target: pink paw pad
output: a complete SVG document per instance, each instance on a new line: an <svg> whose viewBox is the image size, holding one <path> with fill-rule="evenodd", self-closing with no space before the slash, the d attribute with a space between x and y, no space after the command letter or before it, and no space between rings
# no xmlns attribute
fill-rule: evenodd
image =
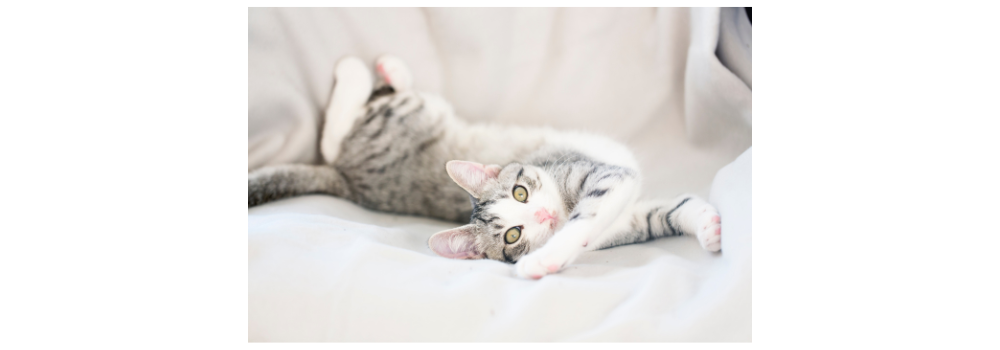
<svg viewBox="0 0 1000 350"><path fill-rule="evenodd" d="M376 69L387 84L391 85L392 84L389 76L386 72L382 64L377 64Z"/></svg>
<svg viewBox="0 0 1000 350"><path fill-rule="evenodd" d="M541 278L543 276L541 275L531 275L531 278L537 280Z"/></svg>
<svg viewBox="0 0 1000 350"><path fill-rule="evenodd" d="M721 235L721 227L720 227L716 229L714 234L717 235Z"/></svg>
<svg viewBox="0 0 1000 350"><path fill-rule="evenodd" d="M715 223L720 223L720 217L718 216L713 216L711 219L712 222Z"/></svg>
<svg viewBox="0 0 1000 350"><path fill-rule="evenodd" d="M548 266L547 269L549 272L555 272L559 270L559 266L555 264L552 264Z"/></svg>

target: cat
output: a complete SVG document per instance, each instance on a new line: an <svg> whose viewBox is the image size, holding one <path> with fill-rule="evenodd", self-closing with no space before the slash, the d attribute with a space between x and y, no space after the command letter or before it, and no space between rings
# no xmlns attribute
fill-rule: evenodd
<svg viewBox="0 0 1000 350"><path fill-rule="evenodd" d="M449 104L439 96L412 91L413 76L403 61L389 54L376 59L376 81L363 62L354 56L338 60L335 69L336 84L327 110L319 148L327 165L282 165L265 167L249 173L249 207L283 198L310 193L323 193L345 198L369 209L402 214L419 215L468 224L431 235L427 246L439 256L457 259L491 259L514 264L516 276L535 279L560 271L584 252L678 235L695 236L706 251L715 252L721 249L721 219L715 207L691 194L672 199L639 201L641 177L633 154L623 145L601 136L580 132L486 124L471 124L458 118Z"/></svg>

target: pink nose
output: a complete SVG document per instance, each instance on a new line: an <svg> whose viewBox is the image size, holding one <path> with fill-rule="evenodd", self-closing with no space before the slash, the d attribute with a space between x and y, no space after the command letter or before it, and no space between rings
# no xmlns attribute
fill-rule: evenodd
<svg viewBox="0 0 1000 350"><path fill-rule="evenodd" d="M541 224L545 222L546 221L553 219L552 215L547 211L543 208L537 210L534 214L534 216L538 223Z"/></svg>

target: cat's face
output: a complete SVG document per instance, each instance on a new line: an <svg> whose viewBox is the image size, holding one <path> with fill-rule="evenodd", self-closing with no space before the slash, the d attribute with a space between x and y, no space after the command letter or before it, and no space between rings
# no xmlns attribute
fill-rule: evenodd
<svg viewBox="0 0 1000 350"><path fill-rule="evenodd" d="M447 170L452 179L471 194L474 208L470 224L454 229L440 232L431 237L428 245L439 255L452 258L471 259L486 258L513 263L529 252L542 246L567 220L567 211L557 185L547 173L538 167L513 163L502 168L497 165L484 165L472 162L452 161L447 164Z"/></svg>

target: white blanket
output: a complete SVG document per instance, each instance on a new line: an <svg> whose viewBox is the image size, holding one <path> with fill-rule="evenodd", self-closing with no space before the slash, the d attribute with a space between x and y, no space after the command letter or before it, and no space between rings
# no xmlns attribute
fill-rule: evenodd
<svg viewBox="0 0 1000 350"><path fill-rule="evenodd" d="M495 261L456 261L437 257L425 246L428 236L455 224L367 211L341 199L324 196L307 196L273 203L248 210L249 258L249 332L251 341L346 341L719 340L750 340L750 153L716 176L716 172L750 146L750 88L705 49L718 39L719 9L323 9L250 9L250 85L248 169L270 164L319 162L316 141L332 83L333 62L347 53L370 61L381 53L393 53L406 60L414 72L416 88L442 94L465 119L594 130L624 141L636 152L646 180L643 198L670 197L685 192L707 195L723 216L723 254L705 253L692 238L675 238L587 253L561 273L534 282L515 278L510 265Z"/></svg>
<svg viewBox="0 0 1000 350"><path fill-rule="evenodd" d="M425 244L430 235L455 224L368 211L336 197L312 195L249 209L249 332L251 341L636 341L750 341L750 155L749 151L717 176L710 199L723 215L723 254L705 253L693 238L679 237L585 253L565 270L537 281L516 278L511 265L493 260L452 260L435 256Z"/></svg>

